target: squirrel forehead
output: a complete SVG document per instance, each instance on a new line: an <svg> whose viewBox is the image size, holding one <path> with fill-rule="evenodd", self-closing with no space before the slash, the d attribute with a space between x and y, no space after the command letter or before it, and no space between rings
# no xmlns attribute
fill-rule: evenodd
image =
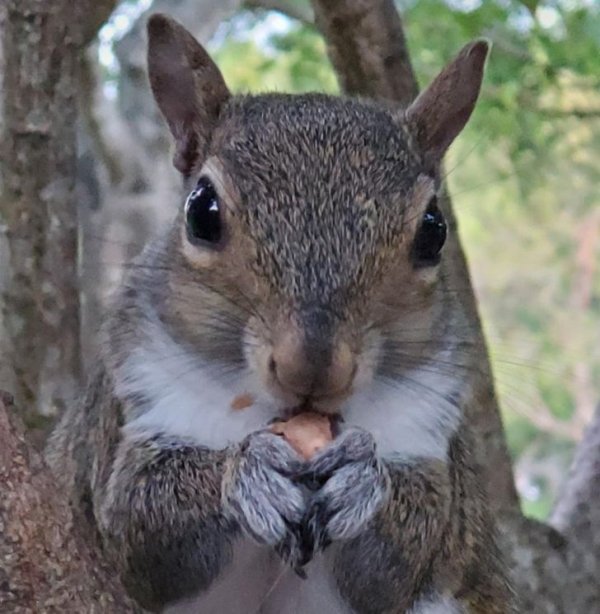
<svg viewBox="0 0 600 614"><path fill-rule="evenodd" d="M258 268L293 295L295 287L304 297L311 289L322 296L324 289L334 290L368 273L388 248L393 249L401 241L403 225L410 194L421 171L418 157L411 149L408 132L386 109L373 103L316 95L269 95L236 99L231 102L222 117L213 146L242 201L240 213L257 248Z"/></svg>
<svg viewBox="0 0 600 614"><path fill-rule="evenodd" d="M344 183L351 177L353 186L374 191L402 191L407 189L411 177L418 166L417 156L412 150L408 134L401 122L383 107L373 102L339 98L320 94L294 95L273 94L269 95L233 98L222 117L220 136L217 140L218 152L232 167L240 181L266 182L271 186L279 180L284 183L304 176L325 181L329 184Z"/></svg>
<svg viewBox="0 0 600 614"><path fill-rule="evenodd" d="M413 151L408 131L402 122L384 107L373 102L339 98L320 94L296 95L274 94L233 99L227 106L213 140L212 153L219 158L241 197L243 210L250 216L282 209L289 213L291 208L299 208L307 213L336 214L353 208L356 215L396 219L402 215L406 199L422 169L418 154Z"/></svg>

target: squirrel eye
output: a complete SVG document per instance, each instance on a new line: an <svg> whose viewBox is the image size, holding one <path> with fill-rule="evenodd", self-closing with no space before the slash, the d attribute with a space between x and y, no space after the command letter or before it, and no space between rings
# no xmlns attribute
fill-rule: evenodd
<svg viewBox="0 0 600 614"><path fill-rule="evenodd" d="M193 243L204 242L214 245L220 243L222 236L222 225L219 201L215 188L208 178L202 177L198 182L197 186L188 196L185 206L185 221L188 239Z"/></svg>
<svg viewBox="0 0 600 614"><path fill-rule="evenodd" d="M421 224L415 237L412 249L412 255L416 265L424 267L438 265L440 258L440 252L445 242L447 234L447 229L445 220L437 204L437 199L434 197L430 202L426 211L423 216Z"/></svg>

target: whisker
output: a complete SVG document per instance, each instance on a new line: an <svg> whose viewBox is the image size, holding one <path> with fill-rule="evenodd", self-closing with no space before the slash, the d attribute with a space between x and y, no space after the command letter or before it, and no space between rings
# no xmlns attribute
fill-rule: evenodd
<svg viewBox="0 0 600 614"><path fill-rule="evenodd" d="M444 183L452 173L457 169L479 148L485 143L489 141L489 134L485 131L481 134L480 138L476 139L474 143L461 158L457 159L456 163L447 171L443 174L442 178Z"/></svg>
<svg viewBox="0 0 600 614"><path fill-rule="evenodd" d="M406 375L402 374L393 378L388 376L378 377L377 380L395 389L401 389L401 384L403 384L414 391L422 390L426 393L432 396L438 401L440 400L444 403L460 411L462 411L458 404L432 388L417 380Z"/></svg>
<svg viewBox="0 0 600 614"><path fill-rule="evenodd" d="M253 614L259 614L268 599L272 594L283 578L287 573L292 571L290 568L284 565L281 572L275 579L271 586L267 591L257 609L253 611Z"/></svg>

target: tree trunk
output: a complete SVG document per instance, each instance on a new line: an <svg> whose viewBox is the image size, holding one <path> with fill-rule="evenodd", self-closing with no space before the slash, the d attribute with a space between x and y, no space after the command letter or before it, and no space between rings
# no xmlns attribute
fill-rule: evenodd
<svg viewBox="0 0 600 614"><path fill-rule="evenodd" d="M77 285L77 211L74 195L76 148L77 39L72 26L72 4L66 0L49 3L33 0L8 0L4 10L2 39L4 60L2 157L3 161L3 180L0 211L10 252L9 275L3 295L3 317L8 346L5 356L14 370L14 390L19 406L29 409L24 419L30 419L34 412L49 416L59 411L72 396L79 379L79 301Z"/></svg>
<svg viewBox="0 0 600 614"><path fill-rule="evenodd" d="M576 455L568 485L556 507L551 526L524 518L520 510L494 388L490 365L465 258L458 240L456 220L452 213L450 198L445 198L444 208L452 231L445 252L445 261L456 308L461 312L476 341L474 362L479 367L471 372L473 398L465 413L478 434L478 455L484 468L484 480L501 522L504 544L513 565L513 576L522 601L523 612L545 614L553 613L586 614L600 611L600 445L600 408L597 413ZM329 55L342 87L347 93L391 100L404 106L416 96L417 88L402 30L402 23L391 0L313 0L316 22L327 42Z"/></svg>
<svg viewBox="0 0 600 614"><path fill-rule="evenodd" d="M71 400L80 376L77 207L74 191L76 168L76 127L79 53L87 36L110 12L116 0L93 1L89 15L84 2L72 3L65 0L6 0L0 3L0 30L2 38L1 137L2 182L0 200L2 276L0 280L3 378L9 380L31 425L38 415L51 415ZM38 454L25 439L22 425L8 395L0 394L0 611L15 613L124 613L135 611L112 568L106 564L90 536L80 533L82 524L74 522L67 494L61 492Z"/></svg>
<svg viewBox="0 0 600 614"><path fill-rule="evenodd" d="M3 332L2 356L9 366L7 383L14 392L19 406L26 409L23 417L30 427L40 426L40 416L51 416L59 412L73 397L80 380L80 322L78 280L78 220L75 190L78 65L83 43L110 12L116 0L102 0L90 3L65 0L4 0L0 8L3 67L1 139L2 181L0 197L0 218L5 244L1 247L8 260L7 273L0 288Z"/></svg>

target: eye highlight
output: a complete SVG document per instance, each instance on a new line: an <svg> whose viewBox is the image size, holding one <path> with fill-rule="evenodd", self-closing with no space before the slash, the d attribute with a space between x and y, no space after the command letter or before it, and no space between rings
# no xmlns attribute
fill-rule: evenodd
<svg viewBox="0 0 600 614"><path fill-rule="evenodd" d="M415 237L412 249L412 255L415 265L421 267L435 266L439 263L441 250L445 242L447 234L447 228L445 220L437 204L437 198L434 197L430 202L426 211L423 216L420 226Z"/></svg>
<svg viewBox="0 0 600 614"><path fill-rule="evenodd" d="M193 244L208 244L214 247L220 243L223 236L222 219L219 198L213 185L207 177L201 177L195 189L189 195L186 201L184 215L187 237Z"/></svg>

